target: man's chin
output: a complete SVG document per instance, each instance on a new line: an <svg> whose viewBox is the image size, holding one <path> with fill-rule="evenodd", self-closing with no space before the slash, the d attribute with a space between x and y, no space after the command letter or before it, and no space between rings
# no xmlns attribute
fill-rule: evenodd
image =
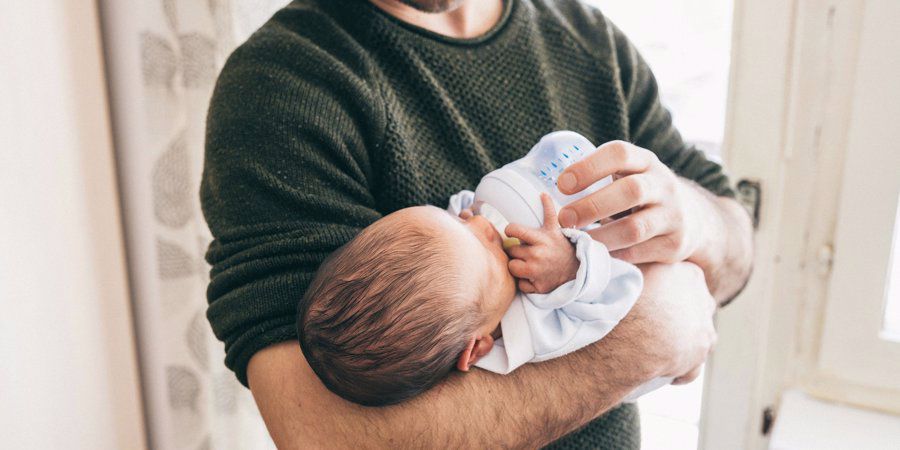
<svg viewBox="0 0 900 450"><path fill-rule="evenodd" d="M420 11L428 13L442 13L456 9L459 5L466 0L399 0L403 3Z"/></svg>

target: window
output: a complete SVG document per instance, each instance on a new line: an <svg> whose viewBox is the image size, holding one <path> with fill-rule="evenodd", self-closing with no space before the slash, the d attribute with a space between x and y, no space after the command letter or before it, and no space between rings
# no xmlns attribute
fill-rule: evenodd
<svg viewBox="0 0 900 450"><path fill-rule="evenodd" d="M886 303L882 333L882 338L894 341L900 341L900 196L898 196L897 209L894 226L892 252L886 296Z"/></svg>

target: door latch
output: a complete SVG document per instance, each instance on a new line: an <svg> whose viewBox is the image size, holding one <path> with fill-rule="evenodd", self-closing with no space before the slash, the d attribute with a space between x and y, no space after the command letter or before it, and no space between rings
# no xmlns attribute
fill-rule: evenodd
<svg viewBox="0 0 900 450"><path fill-rule="evenodd" d="M742 206L750 213L754 229L758 228L760 217L761 199L762 195L761 190L761 185L758 180L742 179L737 183L737 199Z"/></svg>
<svg viewBox="0 0 900 450"><path fill-rule="evenodd" d="M775 420L775 415L772 407L766 407L763 411L761 425L761 434L764 436L768 436L770 433Z"/></svg>

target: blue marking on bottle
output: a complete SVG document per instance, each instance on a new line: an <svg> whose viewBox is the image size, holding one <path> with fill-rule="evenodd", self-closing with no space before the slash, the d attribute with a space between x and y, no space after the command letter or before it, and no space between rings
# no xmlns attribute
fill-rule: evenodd
<svg viewBox="0 0 900 450"><path fill-rule="evenodd" d="M573 145L573 146L577 151L581 151L580 149L577 145Z"/></svg>
<svg viewBox="0 0 900 450"><path fill-rule="evenodd" d="M555 168L557 168L558 167L556 163L555 162L551 162L551 165Z"/></svg>
<svg viewBox="0 0 900 450"><path fill-rule="evenodd" d="M547 175L544 170L542 170L540 171L541 175L546 177Z"/></svg>
<svg viewBox="0 0 900 450"><path fill-rule="evenodd" d="M563 156L568 159L569 157L569 155L568 155L564 153L563 152Z"/></svg>

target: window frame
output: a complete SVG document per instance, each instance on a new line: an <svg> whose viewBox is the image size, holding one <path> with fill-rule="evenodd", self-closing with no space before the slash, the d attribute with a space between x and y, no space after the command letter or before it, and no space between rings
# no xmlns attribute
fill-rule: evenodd
<svg viewBox="0 0 900 450"><path fill-rule="evenodd" d="M885 146L885 143L900 143L900 130L893 121L900 116L900 89L891 78L900 74L900 42L894 38L888 17L900 18L900 4L882 0L870 1L864 14L854 93L853 115L849 124L849 136L835 240L833 264L817 371L819 377L830 380L830 384L844 382L885 392L871 400L864 396L848 395L842 388L829 392L826 384L819 388L824 395L849 402L900 413L900 342L884 339L884 317L895 236L900 180L900 147Z"/></svg>

